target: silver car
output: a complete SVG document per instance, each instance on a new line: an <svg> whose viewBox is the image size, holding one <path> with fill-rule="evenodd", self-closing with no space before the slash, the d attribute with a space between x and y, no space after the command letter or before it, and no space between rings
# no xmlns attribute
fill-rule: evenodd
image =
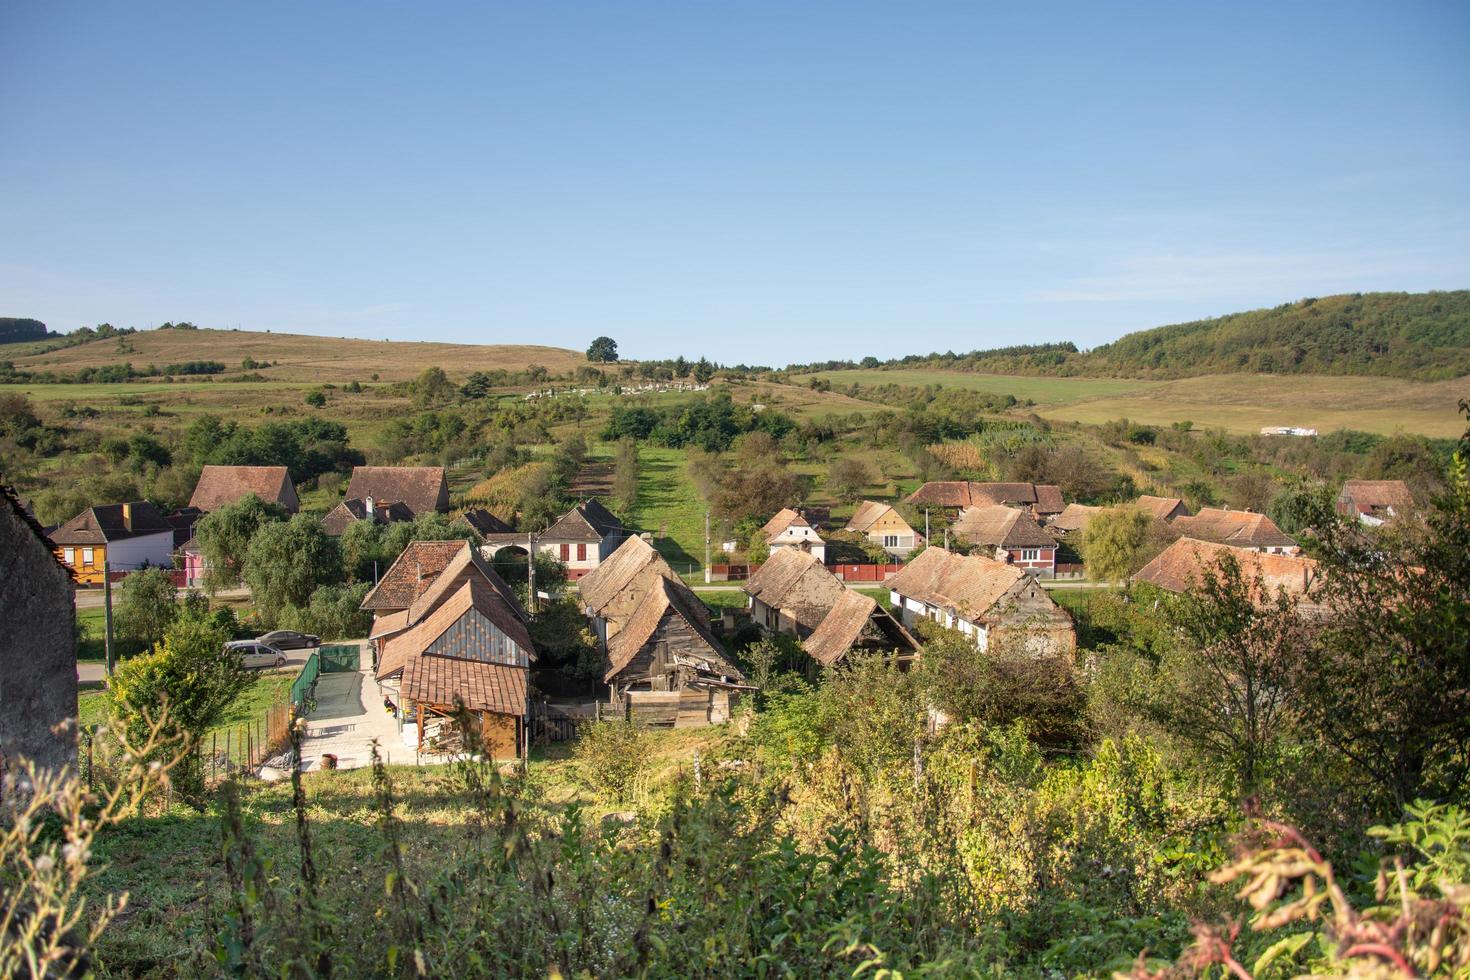
<svg viewBox="0 0 1470 980"><path fill-rule="evenodd" d="M258 668L281 667L287 663L287 656L279 649L255 640L243 640L226 643L225 654L239 657L241 666L247 668Z"/></svg>

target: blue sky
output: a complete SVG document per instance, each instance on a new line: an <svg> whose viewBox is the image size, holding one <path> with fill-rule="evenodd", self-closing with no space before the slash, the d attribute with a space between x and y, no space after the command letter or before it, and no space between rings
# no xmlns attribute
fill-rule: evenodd
<svg viewBox="0 0 1470 980"><path fill-rule="evenodd" d="M1439 3L790 3L49 3L0 3L0 315L36 316L59 330L102 321L141 326L179 318L207 325L375 338L548 343L580 348L607 332L634 358L685 354L772 364L1070 339L1088 347L1138 328L1340 291L1470 287L1470 3Z"/></svg>

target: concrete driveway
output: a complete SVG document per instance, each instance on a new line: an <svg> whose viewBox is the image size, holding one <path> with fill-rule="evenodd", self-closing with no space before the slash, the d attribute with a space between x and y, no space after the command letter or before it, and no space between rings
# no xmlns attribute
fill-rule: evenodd
<svg viewBox="0 0 1470 980"><path fill-rule="evenodd" d="M308 771L320 769L322 756L328 753L336 755L338 768L347 769L370 766L373 741L377 740L379 753L387 764L439 764L449 761L448 756L420 755L412 745L405 744L396 719L384 710L380 692L370 666L356 672L320 674L316 687L317 708L306 718L307 730L302 742L302 769Z"/></svg>

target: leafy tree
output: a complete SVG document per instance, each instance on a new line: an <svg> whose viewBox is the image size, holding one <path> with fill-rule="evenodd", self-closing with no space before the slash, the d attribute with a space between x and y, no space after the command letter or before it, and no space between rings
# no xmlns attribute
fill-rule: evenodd
<svg viewBox="0 0 1470 980"><path fill-rule="evenodd" d="M165 630L163 641L152 652L124 660L115 671L110 687L113 700L119 707L130 736L139 741L147 734L150 718L156 718L166 706L169 733L185 736L197 749L174 774L185 790L198 789L202 783L197 747L205 734L221 720L225 712L249 683L249 677L237 658L222 656L223 645L230 640L230 633L215 619L189 608Z"/></svg>
<svg viewBox="0 0 1470 980"><path fill-rule="evenodd" d="M453 399L456 389L442 369L436 365L424 369L412 384L412 392L414 403L418 408L430 408L444 404Z"/></svg>
<svg viewBox="0 0 1470 980"><path fill-rule="evenodd" d="M1139 557L1149 538L1153 522L1149 514L1136 507L1117 507L1095 514L1085 528L1080 547L1090 575L1096 581L1125 581L1140 566Z"/></svg>
<svg viewBox="0 0 1470 980"><path fill-rule="evenodd" d="M371 629L373 616L372 612L360 608L363 599L372 586L369 581L355 584L323 585L314 590L306 607L290 607L283 611L280 623L282 627L315 634L325 641L351 639L365 637Z"/></svg>
<svg viewBox="0 0 1470 980"><path fill-rule="evenodd" d="M177 617L179 612L174 585L168 572L162 569L150 568L134 572L123 579L115 620L115 633L119 639L140 649L149 648L162 640L167 629Z"/></svg>
<svg viewBox="0 0 1470 980"><path fill-rule="evenodd" d="M766 519L781 509L798 503L806 489L806 478L777 461L766 463L731 467L722 478L713 502L715 511L722 518L737 522L743 519Z"/></svg>
<svg viewBox="0 0 1470 980"><path fill-rule="evenodd" d="M637 443L631 438L625 437L618 442L614 464L613 501L623 514L629 514L636 505L638 497L639 467L639 459Z"/></svg>
<svg viewBox="0 0 1470 980"><path fill-rule="evenodd" d="M1069 659L1057 656L1037 656L1020 637L997 637L983 653L967 637L931 625L926 631L939 639L927 638L916 676L929 704L946 712L954 720L1001 727L1021 723L1030 737L1040 744L1056 748L1077 746L1084 741L1083 718L1087 700Z"/></svg>
<svg viewBox="0 0 1470 980"><path fill-rule="evenodd" d="M240 585L250 543L260 528L270 523L284 521L288 514L277 504L264 502L252 492L240 500L209 512L197 522L194 533L205 565L205 587L210 593Z"/></svg>
<svg viewBox="0 0 1470 980"><path fill-rule="evenodd" d="M871 469L861 460L851 455L843 455L834 459L828 468L827 483L829 490L840 500L850 503L862 497L864 489L873 479Z"/></svg>
<svg viewBox="0 0 1470 980"><path fill-rule="evenodd" d="M337 542L323 532L319 521L310 515L299 514L284 522L274 522L263 524L251 539L245 560L244 577L250 588L257 611L265 624L273 626L290 606L305 607L319 586L340 582L342 578L342 558Z"/></svg>
<svg viewBox="0 0 1470 980"><path fill-rule="evenodd" d="M601 363L614 362L618 360L617 344L612 338L605 336L600 336L592 342L587 351L586 356L589 361Z"/></svg>
<svg viewBox="0 0 1470 980"><path fill-rule="evenodd" d="M1344 523L1322 499L1309 543L1323 575L1317 600L1329 610L1319 647L1298 673L1305 719L1387 799L1399 807L1419 798L1456 799L1470 787L1470 710L1470 535L1470 433L1467 429L1449 471L1446 491L1421 514L1367 535L1356 525Z"/></svg>
<svg viewBox="0 0 1470 980"><path fill-rule="evenodd" d="M700 384L707 384L713 379L715 372L714 365L702 356L694 365L692 369L693 376L696 382Z"/></svg>
<svg viewBox="0 0 1470 980"><path fill-rule="evenodd" d="M1226 553L1204 573L1193 592L1161 599L1164 622L1179 640L1159 664L1151 701L1143 706L1167 731L1198 748L1207 758L1230 767L1244 793L1253 793L1262 777L1264 767L1291 726L1295 691L1291 672L1312 645L1311 631L1294 598L1283 590L1272 593L1261 578L1245 576L1233 555Z"/></svg>

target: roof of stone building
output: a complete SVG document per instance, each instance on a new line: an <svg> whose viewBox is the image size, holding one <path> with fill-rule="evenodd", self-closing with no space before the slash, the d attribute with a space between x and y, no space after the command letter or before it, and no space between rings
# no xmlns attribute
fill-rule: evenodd
<svg viewBox="0 0 1470 980"><path fill-rule="evenodd" d="M963 556L932 545L887 581L887 588L902 595L941 608L952 608L962 618L970 622L978 622L986 618L998 601L1027 575L1023 570L1011 564L974 556Z"/></svg>
<svg viewBox="0 0 1470 980"><path fill-rule="evenodd" d="M448 509L449 504L446 472L443 467L427 466L414 467L400 466L358 466L353 469L346 494L350 498L366 499L371 496L376 502L404 504L415 516Z"/></svg>
<svg viewBox="0 0 1470 980"><path fill-rule="evenodd" d="M1240 547L1287 547L1296 545L1296 541L1284 533L1266 515L1251 511L1204 508L1196 516L1176 518L1171 525L1184 537Z"/></svg>

